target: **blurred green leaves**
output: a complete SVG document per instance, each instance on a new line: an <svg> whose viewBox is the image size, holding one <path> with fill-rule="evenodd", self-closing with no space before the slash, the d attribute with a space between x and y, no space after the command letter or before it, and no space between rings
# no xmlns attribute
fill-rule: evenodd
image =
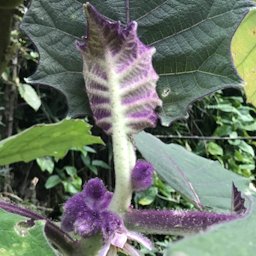
<svg viewBox="0 0 256 256"><path fill-rule="evenodd" d="M255 108L248 106L244 103L244 99L240 96L226 96L220 93L216 93L212 98L206 107L208 109L209 113L215 120L217 126L212 135L219 138L218 140L206 143L206 148L208 155L222 163L223 166L247 177L250 177L255 167L255 157L254 148L255 142L250 137L256 130L256 121L255 117L256 112ZM198 149L203 146L203 141L198 145ZM226 137L225 140L221 140L221 137ZM230 136L230 140L226 139ZM243 140L239 137L245 138Z"/></svg>
<svg viewBox="0 0 256 256"><path fill-rule="evenodd" d="M62 169L64 170L57 169L56 172L58 174L51 175L47 180L45 184L45 188L50 189L60 184L62 184L64 188L64 191L71 194L72 195L77 193L81 191L82 184L82 180L77 174L77 170L75 167L71 166L66 166Z"/></svg>

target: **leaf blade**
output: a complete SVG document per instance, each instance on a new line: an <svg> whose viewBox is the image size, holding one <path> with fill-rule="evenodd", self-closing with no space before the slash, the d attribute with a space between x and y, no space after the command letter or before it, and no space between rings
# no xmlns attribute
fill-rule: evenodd
<svg viewBox="0 0 256 256"><path fill-rule="evenodd" d="M102 143L101 139L90 134L90 126L81 120L64 120L58 123L45 125L46 124L37 125L26 130L16 135L10 137L0 142L0 165L4 165L20 161L28 162L39 157L52 156L59 158L64 156L70 148L81 148L87 144Z"/></svg>
<svg viewBox="0 0 256 256"><path fill-rule="evenodd" d="M196 205L200 202L204 206L215 208L217 210L230 210L231 205L232 183L234 183L242 192L249 186L249 180L246 179L226 170L218 163L196 155L175 144L165 144L153 136L144 132L140 132L135 138L135 145L147 161L151 162L151 163L162 178L175 189Z"/></svg>

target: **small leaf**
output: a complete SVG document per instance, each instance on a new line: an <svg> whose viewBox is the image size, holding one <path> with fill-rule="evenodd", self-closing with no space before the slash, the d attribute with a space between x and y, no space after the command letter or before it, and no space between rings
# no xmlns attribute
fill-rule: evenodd
<svg viewBox="0 0 256 256"><path fill-rule="evenodd" d="M38 110L41 105L41 100L39 96L37 94L33 87L27 84L21 84L18 86L18 90L20 95L28 104L29 105L36 111Z"/></svg>
<svg viewBox="0 0 256 256"><path fill-rule="evenodd" d="M249 154L253 157L255 156L254 149L251 147L253 146L251 146L244 141L241 140L238 146L241 150Z"/></svg>
<svg viewBox="0 0 256 256"><path fill-rule="evenodd" d="M217 136L225 136L229 135L232 131L232 127L227 125L220 125L222 126L218 126L214 132L214 135Z"/></svg>
<svg viewBox="0 0 256 256"><path fill-rule="evenodd" d="M81 148L85 145L92 144L103 143L101 139L91 135L90 130L91 126L81 120L65 120L54 124L44 124L36 125L16 135L10 137L0 142L0 165L4 165L20 161L28 162L37 158L47 156L51 156L61 158L66 154L68 150L74 147L77 148Z"/></svg>
<svg viewBox="0 0 256 256"><path fill-rule="evenodd" d="M240 191L244 191L249 186L249 180L235 174L225 169L217 162L203 158L192 153L180 146L175 144L165 144L155 137L145 132L142 132L135 136L135 142L138 149L146 160L150 162L161 177L171 186L200 208L200 204L221 210L230 210L232 186L233 182L238 187Z"/></svg>
<svg viewBox="0 0 256 256"><path fill-rule="evenodd" d="M7 256L34 256L36 251L36 256L54 256L55 254L53 250L46 239L44 232L45 221L36 221L34 226L30 227L26 225L26 218L7 212L0 210L0 230L1 234L0 239L0 255Z"/></svg>
<svg viewBox="0 0 256 256"><path fill-rule="evenodd" d="M42 158L37 158L36 161L42 171L46 171L51 174L53 172L54 168L54 162L51 157L40 157Z"/></svg>
<svg viewBox="0 0 256 256"><path fill-rule="evenodd" d="M75 167L71 166L65 166L64 168L68 175L72 177L76 175L77 173L77 171Z"/></svg>
<svg viewBox="0 0 256 256"><path fill-rule="evenodd" d="M213 142L209 142L207 145L207 149L210 154L216 156L216 155L219 156L217 155L221 156L223 155L223 151L222 147L217 144Z"/></svg>
<svg viewBox="0 0 256 256"><path fill-rule="evenodd" d="M245 199L243 198L241 193L233 183L232 188L232 208L231 210L236 213L238 214L245 213L247 209L246 208L245 203Z"/></svg>
<svg viewBox="0 0 256 256"><path fill-rule="evenodd" d="M104 169L109 169L107 170L111 169L109 165L103 161L101 160L93 160L92 163L93 167L94 166L100 167Z"/></svg>
<svg viewBox="0 0 256 256"><path fill-rule="evenodd" d="M45 184L45 188L48 189L50 189L61 183L61 180L58 175L54 175L50 176L47 180Z"/></svg>
<svg viewBox="0 0 256 256"><path fill-rule="evenodd" d="M158 189L156 187L152 187L147 190L146 191L137 193L136 198L138 198L138 202L139 204L144 206L146 205L150 205L155 199L158 193Z"/></svg>

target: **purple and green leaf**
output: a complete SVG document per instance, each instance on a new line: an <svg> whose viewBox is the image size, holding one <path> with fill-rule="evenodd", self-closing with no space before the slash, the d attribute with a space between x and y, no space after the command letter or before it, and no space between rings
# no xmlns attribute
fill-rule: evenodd
<svg viewBox="0 0 256 256"><path fill-rule="evenodd" d="M139 39L137 35L137 22L131 22L127 26L123 26L120 22L114 22L110 21L103 16L90 4L84 6L87 19L87 38L77 42L77 47L82 54L84 66L83 71L87 94L96 124L104 130L108 134L112 134L112 124L117 121L122 122L127 134L133 134L147 127L154 127L158 117L154 110L162 104L155 90L158 77L152 66L152 56L155 52L155 48L145 46Z"/></svg>

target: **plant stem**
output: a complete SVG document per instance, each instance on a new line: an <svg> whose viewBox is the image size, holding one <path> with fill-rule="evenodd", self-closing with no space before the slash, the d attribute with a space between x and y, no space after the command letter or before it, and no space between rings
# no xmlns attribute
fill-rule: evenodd
<svg viewBox="0 0 256 256"><path fill-rule="evenodd" d="M218 213L202 211L188 211L166 210L131 210L124 215L124 220L126 225L131 229L148 234L164 234L181 235L183 236L196 233L207 230L212 226L218 224L240 219L247 216L249 212L245 212L240 214L234 212L228 213Z"/></svg>
<svg viewBox="0 0 256 256"><path fill-rule="evenodd" d="M130 141L127 135L119 133L114 137L114 132L112 137L113 141L114 160L115 172L115 190L112 201L110 207L111 210L116 212L122 214L129 208L131 200L132 195L131 180L131 171L135 164L135 154L132 143Z"/></svg>
<svg viewBox="0 0 256 256"><path fill-rule="evenodd" d="M111 102L112 126L112 133L113 151L114 157L115 179L115 191L110 206L111 210L120 214L124 213L130 205L132 195L131 180L131 171L135 164L136 158L134 149L130 139L126 131L126 125L124 108L121 101L120 89L119 84L120 86L119 78L113 68L112 57L110 51L106 51L106 56L105 54L106 62L108 67L107 72L108 81L111 86L110 86L109 90Z"/></svg>

